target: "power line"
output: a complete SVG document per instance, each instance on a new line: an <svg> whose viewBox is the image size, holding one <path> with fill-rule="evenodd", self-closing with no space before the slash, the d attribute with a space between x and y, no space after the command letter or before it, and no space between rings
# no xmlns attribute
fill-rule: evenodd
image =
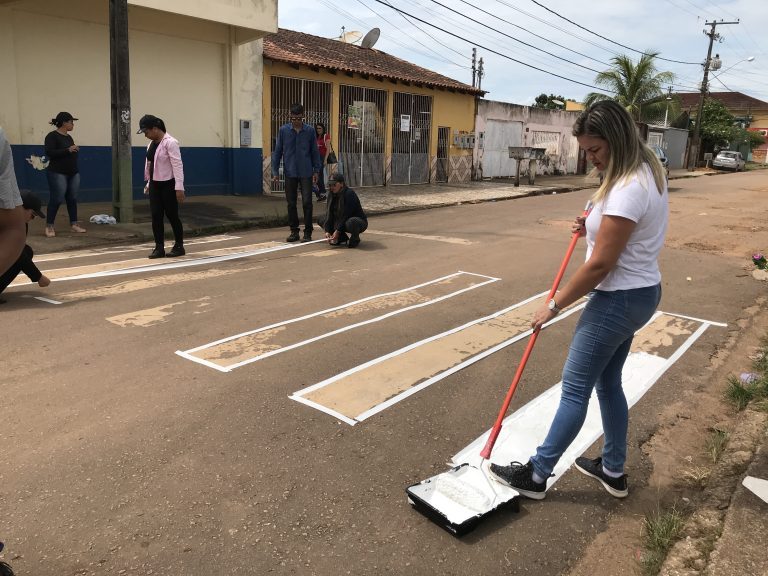
<svg viewBox="0 0 768 576"><path fill-rule="evenodd" d="M587 28L573 21L542 4L536 0L530 0L535 4L562 19L581 29L582 29L598 37L631 51L644 55L648 55L648 53L630 47L610 39ZM699 62L688 62L664 58L657 55L656 58L660 60L676 63L683 64L699 65Z"/></svg>
<svg viewBox="0 0 768 576"><path fill-rule="evenodd" d="M532 35L549 43L557 46L604 65L610 66L610 64L584 54L555 42L552 40L539 35L527 29L501 17L485 10L465 0L459 0L462 2L478 10L499 20L524 31Z"/></svg>
<svg viewBox="0 0 768 576"><path fill-rule="evenodd" d="M577 63L544 50L518 39L506 33L483 23L452 8L447 6L436 0L430 0L434 3L473 22L491 30L514 41L535 49L541 52L592 72L599 74L599 71L584 65Z"/></svg>
<svg viewBox="0 0 768 576"><path fill-rule="evenodd" d="M548 71L534 66L482 45L482 44L467 39L459 35L442 28L406 12L389 4L383 0L373 0L379 3L404 14L422 23L437 29L447 34L463 41L471 45L476 46L509 60L552 76L560 78L564 80L598 90L601 90L596 86L585 83L557 74Z"/></svg>

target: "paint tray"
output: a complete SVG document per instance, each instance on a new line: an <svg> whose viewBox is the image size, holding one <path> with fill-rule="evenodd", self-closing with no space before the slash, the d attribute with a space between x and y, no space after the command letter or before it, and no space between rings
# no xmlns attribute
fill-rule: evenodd
<svg viewBox="0 0 768 576"><path fill-rule="evenodd" d="M453 535L459 537L473 530L480 521L491 512L502 509L519 512L519 493L511 488L492 482L481 468L464 463L447 471L412 485L406 489L409 503L418 511Z"/></svg>

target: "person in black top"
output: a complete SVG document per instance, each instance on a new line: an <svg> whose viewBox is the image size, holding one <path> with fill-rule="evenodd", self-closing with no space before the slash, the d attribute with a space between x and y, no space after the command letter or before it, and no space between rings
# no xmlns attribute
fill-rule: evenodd
<svg viewBox="0 0 768 576"><path fill-rule="evenodd" d="M324 230L326 238L331 245L335 246L347 243L348 248L356 248L360 243L360 234L367 229L368 221L359 199L354 190L346 186L344 175L336 172L331 178L330 187L332 194L328 201L326 216L320 223Z"/></svg>
<svg viewBox="0 0 768 576"><path fill-rule="evenodd" d="M50 132L45 139L45 153L49 160L47 171L50 193L45 232L46 237L55 237L54 223L59 206L62 202L66 201L72 232L85 233L85 229L78 224L77 213L77 196L80 184L80 178L77 161L79 149L69 134L73 129L75 119L69 112L61 112L49 123L57 128Z"/></svg>
<svg viewBox="0 0 768 576"><path fill-rule="evenodd" d="M34 254L32 249L29 245L25 245L20 256L14 264L4 273L0 277L0 293L2 293L18 275L21 272L27 275L32 282L36 282L41 287L47 287L51 282L49 278L42 274L33 261ZM27 224L37 216L45 219L45 215L41 210L41 202L38 196L29 191L25 191L21 193L23 203L24 215ZM0 299L0 304L5 303L5 300Z"/></svg>

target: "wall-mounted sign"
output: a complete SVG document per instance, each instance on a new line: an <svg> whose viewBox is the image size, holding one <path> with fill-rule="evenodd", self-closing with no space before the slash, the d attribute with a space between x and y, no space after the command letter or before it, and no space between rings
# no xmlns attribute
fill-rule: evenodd
<svg viewBox="0 0 768 576"><path fill-rule="evenodd" d="M411 115L400 114L400 132L410 132Z"/></svg>

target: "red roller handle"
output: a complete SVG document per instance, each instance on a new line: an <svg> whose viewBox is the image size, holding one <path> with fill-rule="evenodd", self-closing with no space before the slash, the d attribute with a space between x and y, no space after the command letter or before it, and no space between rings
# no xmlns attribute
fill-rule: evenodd
<svg viewBox="0 0 768 576"><path fill-rule="evenodd" d="M520 380L525 367L536 341L541 327L537 327L532 333L512 381L503 403L488 439L480 455L483 459L488 460L502 427L502 423ZM554 281L547 300L552 299L556 293L560 283L564 275L573 252L580 236L580 230L573 233L571 240ZM591 202L589 202L585 208L582 216L586 217L591 209Z"/></svg>

